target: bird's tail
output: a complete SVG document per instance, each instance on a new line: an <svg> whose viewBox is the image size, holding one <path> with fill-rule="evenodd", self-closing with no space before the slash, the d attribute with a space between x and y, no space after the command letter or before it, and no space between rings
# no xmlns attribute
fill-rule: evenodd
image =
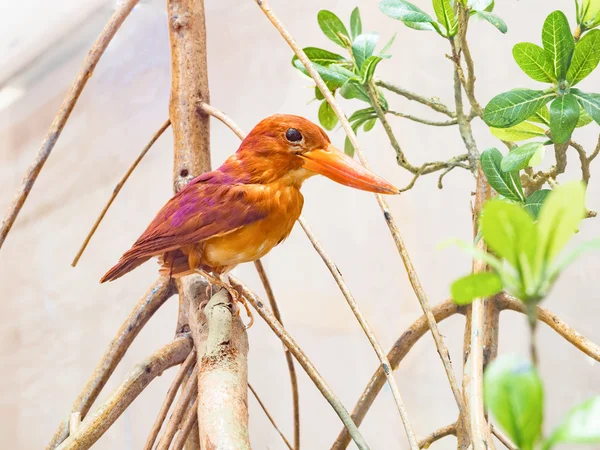
<svg viewBox="0 0 600 450"><path fill-rule="evenodd" d="M125 254L114 267L113 267L101 278L100 283L103 283L107 281L113 281L119 278L134 269L148 260L152 256L142 257L127 257Z"/></svg>

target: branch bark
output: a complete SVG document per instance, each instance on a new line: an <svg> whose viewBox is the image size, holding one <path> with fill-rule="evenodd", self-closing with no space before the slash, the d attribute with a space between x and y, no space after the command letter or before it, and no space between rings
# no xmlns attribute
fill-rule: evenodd
<svg viewBox="0 0 600 450"><path fill-rule="evenodd" d="M147 359L134 367L124 381L113 393L105 403L91 416L82 422L75 433L58 446L57 450L85 450L91 447L117 419L135 399L150 383L154 378L160 375L167 369L184 361L192 349L192 341L189 336L180 336L156 352Z"/></svg>
<svg viewBox="0 0 600 450"><path fill-rule="evenodd" d="M6 238L35 183L40 172L53 149L85 85L91 76L98 62L115 34L139 0L123 0L113 14L94 43L67 95L33 161L28 168L20 187L7 211L0 227L0 250Z"/></svg>
<svg viewBox="0 0 600 450"><path fill-rule="evenodd" d="M110 344L82 391L74 402L70 412L60 425L46 449L51 450L55 448L66 439L69 433L69 416L75 412L79 412L83 420L87 413L135 338L154 313L174 294L174 288L167 278L161 277L151 286L137 304L126 320L121 326L117 334Z"/></svg>

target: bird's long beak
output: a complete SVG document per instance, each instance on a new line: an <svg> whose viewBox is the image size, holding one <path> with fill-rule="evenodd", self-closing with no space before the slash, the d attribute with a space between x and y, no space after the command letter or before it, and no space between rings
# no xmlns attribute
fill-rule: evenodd
<svg viewBox="0 0 600 450"><path fill-rule="evenodd" d="M300 155L304 160L304 168L327 177L334 181L347 186L371 192L387 194L400 194L399 190L394 186L365 167L330 144L327 148L313 150Z"/></svg>

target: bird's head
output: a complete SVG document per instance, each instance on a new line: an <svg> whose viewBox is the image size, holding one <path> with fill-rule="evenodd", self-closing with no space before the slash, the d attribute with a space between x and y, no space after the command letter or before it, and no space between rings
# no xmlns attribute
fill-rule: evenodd
<svg viewBox="0 0 600 450"><path fill-rule="evenodd" d="M269 183L278 180L299 185L307 178L317 174L323 175L341 184L366 191L388 194L398 194L399 190L387 181L372 172L333 146L328 136L322 128L308 120L298 116L278 114L264 119L255 126L242 143L235 156L237 161L246 173L250 175L257 182Z"/></svg>

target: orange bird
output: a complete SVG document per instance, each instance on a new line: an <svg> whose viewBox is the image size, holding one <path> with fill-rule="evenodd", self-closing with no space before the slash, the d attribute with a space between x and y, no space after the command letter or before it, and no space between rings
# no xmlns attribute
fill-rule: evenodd
<svg viewBox="0 0 600 450"><path fill-rule="evenodd" d="M231 156L217 169L194 178L167 202L137 241L103 277L100 282L115 280L155 256L159 256L161 264L160 273L174 277L200 272L212 282L227 288L223 275L240 263L255 261L265 255L288 236L301 213L304 200L300 190L304 181L314 175L321 174L341 184L367 191L388 194L399 194L398 189L334 147L321 127L301 117L277 114L262 120L242 142L236 153Z"/></svg>

